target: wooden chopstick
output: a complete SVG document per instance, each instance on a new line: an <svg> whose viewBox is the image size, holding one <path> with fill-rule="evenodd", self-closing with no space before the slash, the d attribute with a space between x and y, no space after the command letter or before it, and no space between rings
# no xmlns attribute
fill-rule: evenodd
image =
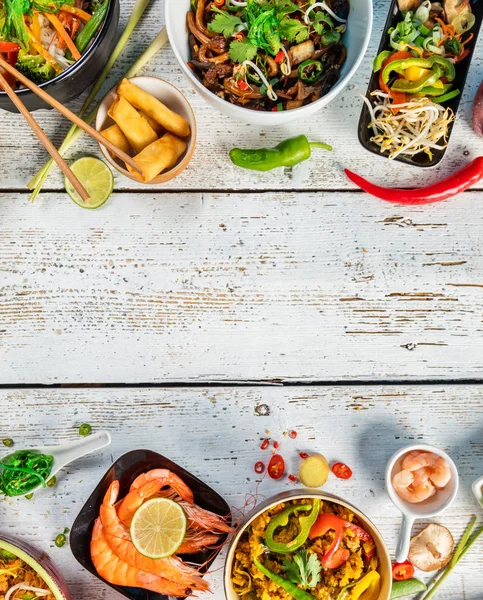
<svg viewBox="0 0 483 600"><path fill-rule="evenodd" d="M81 198L85 202L90 198L89 194L75 175L42 129L38 124L2 74L0 72L0 85L23 116L33 131L49 153Z"/></svg>
<svg viewBox="0 0 483 600"><path fill-rule="evenodd" d="M118 148L75 114L42 89L40 88L7 62L0 56L0 65L3 69L11 74L19 81L47 103L57 110L64 116L96 140L100 144L106 147L109 151L131 167L137 172L143 174L142 168L127 154Z"/></svg>

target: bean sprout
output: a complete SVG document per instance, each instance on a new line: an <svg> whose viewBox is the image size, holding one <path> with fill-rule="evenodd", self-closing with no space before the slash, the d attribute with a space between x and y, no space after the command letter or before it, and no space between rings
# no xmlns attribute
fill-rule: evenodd
<svg viewBox="0 0 483 600"><path fill-rule="evenodd" d="M342 18L338 17L330 7L324 2L317 2L310 6L307 10L304 15L304 20L307 25L313 24L312 23L309 16L312 11L316 8L321 8L327 12L332 18L341 23L347 23L347 20Z"/></svg>
<svg viewBox="0 0 483 600"><path fill-rule="evenodd" d="M290 57L287 51L283 45L281 49L285 56L285 61L281 66L281 70L282 74L288 76L291 72L291 62Z"/></svg>
<svg viewBox="0 0 483 600"><path fill-rule="evenodd" d="M247 60L243 62L244 67L250 66L259 76L264 85L267 87L267 95L271 101L275 101L278 99L278 95L274 91L272 86L263 73L259 67L252 61Z"/></svg>
<svg viewBox="0 0 483 600"><path fill-rule="evenodd" d="M442 150L447 146L448 128L455 118L453 111L449 108L445 108L426 97L420 98L414 98L407 102L398 104L393 104L389 95L379 91L374 91L371 95L375 100L373 106L368 99L364 98L370 114L371 120L369 124L374 134L371 141L380 147L380 152L389 152L389 158L393 159L402 154L413 156L421 152L432 156L431 150ZM394 114L392 109L399 109L398 113Z"/></svg>

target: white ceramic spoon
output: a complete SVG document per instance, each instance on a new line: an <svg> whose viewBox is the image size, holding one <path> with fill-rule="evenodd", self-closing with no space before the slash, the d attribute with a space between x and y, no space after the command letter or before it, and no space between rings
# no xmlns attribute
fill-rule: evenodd
<svg viewBox="0 0 483 600"><path fill-rule="evenodd" d="M48 478L49 480L63 468L70 463L88 454L110 445L112 439L108 431L102 431L62 445L33 448L25 449L32 452L53 456L54 458L51 471ZM39 482L39 485L29 491L30 494L42 487Z"/></svg>
<svg viewBox="0 0 483 600"><path fill-rule="evenodd" d="M396 561L400 563L405 562L408 557L412 527L416 519L426 519L440 515L444 511L450 506L456 496L459 485L459 478L456 466L447 453L432 446L424 444L408 445L399 450L392 456L387 465L385 478L386 482L386 489L394 505L401 511L403 518L396 551ZM444 489L440 490L432 497L420 503L410 503L402 499L396 492L392 483L392 478L401 468L400 463L403 456L412 451L416 450L429 452L439 455L445 459L451 471L451 479Z"/></svg>

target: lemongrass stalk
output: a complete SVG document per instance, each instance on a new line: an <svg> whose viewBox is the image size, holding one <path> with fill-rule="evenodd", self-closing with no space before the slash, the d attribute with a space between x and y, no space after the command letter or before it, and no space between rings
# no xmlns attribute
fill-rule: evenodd
<svg viewBox="0 0 483 600"><path fill-rule="evenodd" d="M128 70L124 75L124 77L129 78L134 77L147 63L166 43L168 39L166 28L163 28L147 49L145 51ZM80 128L76 127L69 139L65 141L66 145L64 150L67 150L83 135L84 131ZM82 119L88 124L92 124L95 120L99 107L99 103Z"/></svg>
<svg viewBox="0 0 483 600"><path fill-rule="evenodd" d="M109 59L83 104L78 116L82 118L89 108L110 72L114 64L121 53L151 0L136 0L136 2L128 22L115 47ZM32 202L36 198L42 187L50 171L55 163L51 158L37 173L27 185L29 189L33 190L31 197ZM69 146L69 141L78 128L75 124L71 126L58 152L62 155Z"/></svg>

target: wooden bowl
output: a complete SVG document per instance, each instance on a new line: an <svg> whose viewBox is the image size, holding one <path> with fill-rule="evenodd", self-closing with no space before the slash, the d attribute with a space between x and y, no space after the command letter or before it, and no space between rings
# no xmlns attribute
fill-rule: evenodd
<svg viewBox="0 0 483 600"><path fill-rule="evenodd" d="M183 138L187 145L187 150L180 158L175 166L171 169L163 172L149 182L143 182L134 174L129 172L122 161L112 156L104 146L99 145L101 151L105 158L116 170L132 180L148 185L165 183L173 179L183 172L190 162L194 152L197 138L197 126L194 113L190 104L183 94L171 84L157 77L143 76L128 79L133 83L162 102L169 108L183 117L188 121L191 132L187 138ZM109 116L108 112L117 97L116 91L118 84L106 94L100 105L96 119L96 130L101 131L115 123Z"/></svg>

